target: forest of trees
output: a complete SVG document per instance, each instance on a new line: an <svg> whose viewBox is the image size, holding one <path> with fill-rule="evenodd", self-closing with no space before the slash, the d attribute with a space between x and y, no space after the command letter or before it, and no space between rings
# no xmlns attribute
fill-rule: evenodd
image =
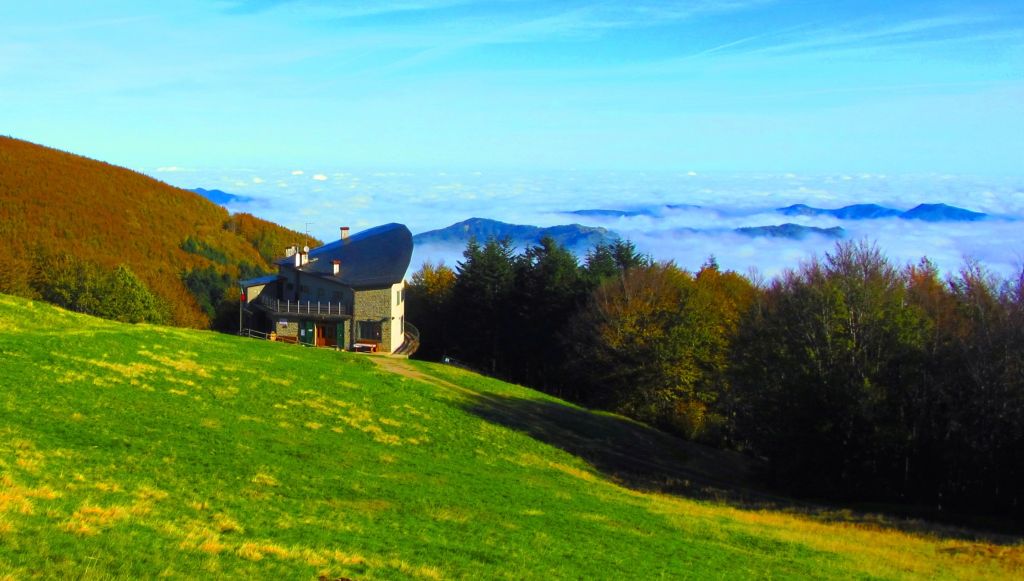
<svg viewBox="0 0 1024 581"><path fill-rule="evenodd" d="M720 269L712 257L695 273L642 256L628 241L595 248L581 261L549 239L517 255L506 241L471 242L456 269L426 263L411 279L407 317L422 330L421 358L450 360L590 406L616 411L697 441L743 451L766 460L767 476L776 487L791 493L822 498L915 504L945 511L974 511L1024 514L1024 292L1024 271L1010 281L994 277L978 263L967 263L958 274L944 278L928 260L906 267L895 266L872 244L841 242L830 252L766 282Z"/></svg>

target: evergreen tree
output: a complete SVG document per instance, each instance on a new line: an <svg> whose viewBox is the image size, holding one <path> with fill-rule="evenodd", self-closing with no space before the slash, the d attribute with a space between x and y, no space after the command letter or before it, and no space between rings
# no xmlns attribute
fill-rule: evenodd
<svg viewBox="0 0 1024 581"><path fill-rule="evenodd" d="M457 333L452 342L457 355L474 366L495 372L503 360L503 331L510 318L510 297L513 279L513 253L510 239L499 240L491 238L482 247L474 240L470 240L464 253L464 260L457 265L457 279L452 292L452 300L457 309L454 315L454 323Z"/></svg>
<svg viewBox="0 0 1024 581"><path fill-rule="evenodd" d="M584 261L585 279L592 289L597 287L600 283L609 278L616 276L632 268L651 266L654 262L650 257L640 254L631 241L618 240L607 244L599 244L589 250Z"/></svg>
<svg viewBox="0 0 1024 581"><path fill-rule="evenodd" d="M155 323L164 323L168 318L168 312L166 308L137 276L125 265L120 265L111 274L103 287L104 297L98 314L107 318L132 323L146 322Z"/></svg>
<svg viewBox="0 0 1024 581"><path fill-rule="evenodd" d="M582 302L586 290L582 282L581 271L573 254L550 237L544 237L537 246L530 247L516 259L512 296L514 316L507 329L511 339L505 342L510 347L510 354L516 363L508 370L514 379L554 392L560 392L561 376L560 369L567 356L563 336L568 321Z"/></svg>

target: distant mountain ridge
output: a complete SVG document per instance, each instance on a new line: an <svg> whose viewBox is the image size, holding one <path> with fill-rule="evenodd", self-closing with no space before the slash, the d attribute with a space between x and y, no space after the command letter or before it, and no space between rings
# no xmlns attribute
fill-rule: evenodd
<svg viewBox="0 0 1024 581"><path fill-rule="evenodd" d="M803 204L798 204L776 209L776 211L788 216L830 216L844 220L863 220L893 217L934 222L949 221L978 221L990 218L987 214L968 210L940 203L938 204L920 204L909 210L905 211L873 204L856 204L834 209L826 209L813 207Z"/></svg>
<svg viewBox="0 0 1024 581"><path fill-rule="evenodd" d="M202 196L216 204L223 205L231 203L239 203L251 201L251 198L233 194L217 189L208 190L203 188L197 188L189 190Z"/></svg>
<svg viewBox="0 0 1024 581"><path fill-rule="evenodd" d="M705 209L702 206L690 204L665 204L663 205L629 210L625 209L614 209L600 208L566 211L561 213L589 217L626 217L647 216L656 217L662 214L666 210L694 210Z"/></svg>
<svg viewBox="0 0 1024 581"><path fill-rule="evenodd" d="M589 217L624 217L649 216L655 214L650 210L628 210L606 209L585 209L566 212L564 213Z"/></svg>
<svg viewBox="0 0 1024 581"><path fill-rule="evenodd" d="M564 247L580 252L599 244L606 244L622 239L617 233L601 227L591 227L575 224L546 227L512 224L484 218L471 218L444 228L429 231L418 234L413 238L414 244L466 244L472 237L482 242L492 237L498 239L509 238L514 246L521 248L539 243L542 238L550 237Z"/></svg>
<svg viewBox="0 0 1024 581"><path fill-rule="evenodd" d="M618 233L604 228L583 226L578 224L562 225L542 228L537 226L512 224L484 218L472 218L446 227L417 234L413 238L414 244L444 244L464 246L472 237L482 242L492 237L498 239L509 238L514 246L520 249L537 244L544 236L549 236L561 245L581 255L597 244L606 244L623 239ZM737 228L728 230L718 229L681 228L674 230L677 234L699 234L733 232L752 237L785 238L795 240L802 240L813 235L836 239L846 237L846 231L840 227L822 228L789 223L785 224Z"/></svg>
<svg viewBox="0 0 1024 581"><path fill-rule="evenodd" d="M840 227L822 228L789 223L778 225L735 228L735 232L746 236L757 237L783 238L801 240L811 235L818 235L836 239L844 238L846 234L844 229Z"/></svg>
<svg viewBox="0 0 1024 581"><path fill-rule="evenodd" d="M900 215L900 218L921 220L934 222L943 221L979 221L987 219L989 216L984 213L976 212L940 203L941 204L921 204Z"/></svg>
<svg viewBox="0 0 1024 581"><path fill-rule="evenodd" d="M846 220L853 220L872 219L899 216L904 212L875 204L856 204L834 209L825 209L812 207L804 204L795 204L790 206L776 209L776 211L788 216L815 216L826 215Z"/></svg>
<svg viewBox="0 0 1024 581"><path fill-rule="evenodd" d="M936 222L964 222L985 220L994 217L984 213L973 211L941 203L933 204L920 204L908 210L901 210L876 204L854 204L836 208L819 208L800 203L774 209L775 212L788 216L829 216L842 220L869 220L895 217L903 219ZM699 210L720 211L712 208L689 204L664 204L664 205L630 209L604 208L583 209L561 212L567 214L595 218L623 218L643 216L658 217L663 216L665 211L680 210Z"/></svg>

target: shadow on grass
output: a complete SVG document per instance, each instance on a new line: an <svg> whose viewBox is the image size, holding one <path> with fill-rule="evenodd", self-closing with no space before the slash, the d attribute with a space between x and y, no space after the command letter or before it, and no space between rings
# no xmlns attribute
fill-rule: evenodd
<svg viewBox="0 0 1024 581"><path fill-rule="evenodd" d="M982 541L1000 544L1015 544L1021 541L1019 523L952 517L952 524L939 524L938 520L948 521L949 515L914 513L904 507L883 508L876 512L863 512L843 507L795 500L766 490L757 480L761 465L755 460L737 452L725 451L686 441L620 416L573 407L556 401L529 399L490 394L475 394L467 405L468 411L488 421L511 428L584 459L596 470L613 481L631 489L723 503L730 506L751 510L765 509L787 513L822 522L841 522L882 529L890 529L945 538Z"/></svg>

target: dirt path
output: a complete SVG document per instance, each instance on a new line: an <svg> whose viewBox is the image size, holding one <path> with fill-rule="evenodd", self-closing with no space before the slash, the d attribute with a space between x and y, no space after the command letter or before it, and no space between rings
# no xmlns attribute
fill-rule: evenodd
<svg viewBox="0 0 1024 581"><path fill-rule="evenodd" d="M380 368L394 374L465 394L470 395L479 395L478 393L432 375L427 374L415 368L409 364L407 359L403 358L387 357L380 356L371 358Z"/></svg>

